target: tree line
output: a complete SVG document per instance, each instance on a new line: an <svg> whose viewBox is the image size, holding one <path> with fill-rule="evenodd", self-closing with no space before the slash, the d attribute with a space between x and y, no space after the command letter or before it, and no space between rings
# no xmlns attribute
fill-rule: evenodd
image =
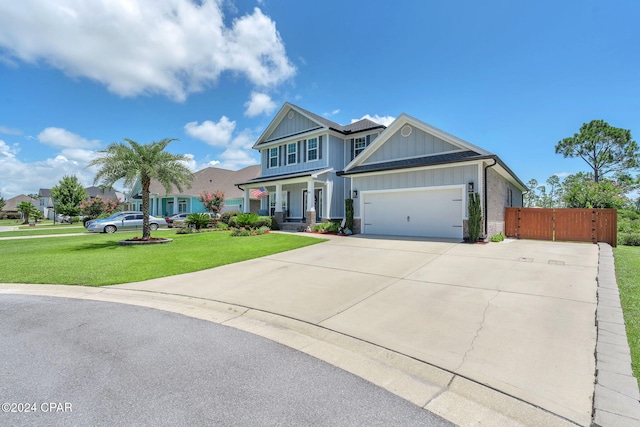
<svg viewBox="0 0 640 427"><path fill-rule="evenodd" d="M562 178L557 175L552 175L543 184L534 179L527 181L528 192L524 194L523 201L525 207L603 208L630 209L640 211L640 198L631 196L640 188L640 175L633 177L632 173L640 168L640 151L638 145L633 139L629 130L614 127L602 120L594 120L582 125L579 132L570 137L563 139L556 144L555 152L567 158L581 158L588 164L590 171L572 174Z"/></svg>

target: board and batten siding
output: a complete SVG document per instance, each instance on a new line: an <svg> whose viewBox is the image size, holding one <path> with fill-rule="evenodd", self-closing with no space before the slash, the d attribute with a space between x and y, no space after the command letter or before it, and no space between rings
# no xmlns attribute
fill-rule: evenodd
<svg viewBox="0 0 640 427"><path fill-rule="evenodd" d="M382 173L374 175L360 176L356 175L352 177L352 189L358 190L358 192L432 187L456 185L466 185L470 182L478 183L478 166L475 164L467 165L408 171L404 172ZM354 203L354 217L360 217L359 207L359 203Z"/></svg>
<svg viewBox="0 0 640 427"><path fill-rule="evenodd" d="M313 121L293 110L289 110L271 134L266 138L266 142L276 139L323 127L318 123ZM291 112L293 112L292 118L288 118Z"/></svg>
<svg viewBox="0 0 640 427"><path fill-rule="evenodd" d="M297 140L298 160L295 164L286 164L287 156L287 147L288 143L283 142L282 144L278 145L279 149L279 167L269 168L269 148L262 149L260 154L261 158L261 176L265 177L290 173L300 172L308 170L314 170L328 167L329 163L327 157L327 134L316 136L318 140L318 159L310 161L306 158L306 139Z"/></svg>
<svg viewBox="0 0 640 427"><path fill-rule="evenodd" d="M461 148L451 144L431 134L413 127L411 133L408 137L403 137L400 130L394 134L368 158L362 164L366 164L415 157L421 157L427 155L460 150Z"/></svg>

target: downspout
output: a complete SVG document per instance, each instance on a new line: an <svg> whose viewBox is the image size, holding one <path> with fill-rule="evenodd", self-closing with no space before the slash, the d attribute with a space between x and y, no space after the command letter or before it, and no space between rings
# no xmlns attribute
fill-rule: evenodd
<svg viewBox="0 0 640 427"><path fill-rule="evenodd" d="M490 165L484 166L483 192L484 210L484 238L486 239L488 232L488 196L487 173L487 169L494 167L497 163L497 159L493 158L494 163Z"/></svg>

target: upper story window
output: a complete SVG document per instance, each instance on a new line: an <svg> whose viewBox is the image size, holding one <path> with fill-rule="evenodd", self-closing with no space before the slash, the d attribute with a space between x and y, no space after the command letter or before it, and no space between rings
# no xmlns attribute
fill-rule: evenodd
<svg viewBox="0 0 640 427"><path fill-rule="evenodd" d="M287 146L287 164L293 164L297 163L297 148L298 144L296 143L289 143Z"/></svg>
<svg viewBox="0 0 640 427"><path fill-rule="evenodd" d="M274 147L269 149L269 168L274 168L279 166L279 152L278 147Z"/></svg>
<svg viewBox="0 0 640 427"><path fill-rule="evenodd" d="M307 161L313 161L318 159L318 142L317 138L312 138L307 141Z"/></svg>
<svg viewBox="0 0 640 427"><path fill-rule="evenodd" d="M356 157L365 149L367 145L366 141L366 137L360 137L354 139L354 156Z"/></svg>

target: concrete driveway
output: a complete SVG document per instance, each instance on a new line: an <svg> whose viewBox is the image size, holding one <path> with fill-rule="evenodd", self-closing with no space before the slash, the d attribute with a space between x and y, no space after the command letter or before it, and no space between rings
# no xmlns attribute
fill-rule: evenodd
<svg viewBox="0 0 640 427"><path fill-rule="evenodd" d="M595 371L596 328L595 324L598 259L598 246L590 244L513 240L497 243L470 245L451 241L385 237L333 236L327 242L254 260L188 274L101 288L66 286L7 284L0 286L0 293L21 293L101 300L140 305L188 315L255 333L291 347L349 371L459 425L591 425Z"/></svg>
<svg viewBox="0 0 640 427"><path fill-rule="evenodd" d="M479 384L535 406L577 424L590 425L594 384L596 332L595 324L598 254L598 246L589 244L511 240L500 243L470 245L447 241L356 236L346 237L337 236L322 244L210 270L143 282L114 286L110 288L188 296L227 303L288 317L357 338L438 368L443 375L434 374L435 389L425 405L427 409L444 412L451 410L444 392L453 390L471 396L481 392L474 388Z"/></svg>

